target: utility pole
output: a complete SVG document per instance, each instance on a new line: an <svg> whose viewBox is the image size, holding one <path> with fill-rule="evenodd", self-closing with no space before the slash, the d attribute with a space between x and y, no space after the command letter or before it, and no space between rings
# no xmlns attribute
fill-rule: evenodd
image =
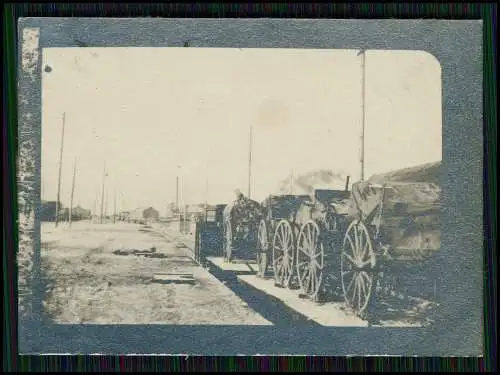
<svg viewBox="0 0 500 375"><path fill-rule="evenodd" d="M62 116L62 131L60 149L59 163L58 184L57 195L56 206L55 221L55 225L57 228L59 222L60 198L61 178L62 162L63 150L64 140L65 122L66 116L65 111Z"/></svg>
<svg viewBox="0 0 500 375"><path fill-rule="evenodd" d="M250 200L251 196L251 173L252 153L252 139L253 127L254 126L250 125L249 148L249 152L248 167L248 197Z"/></svg>
<svg viewBox="0 0 500 375"><path fill-rule="evenodd" d="M290 179L290 194L293 194L294 182L294 177L293 170L291 170Z"/></svg>
<svg viewBox="0 0 500 375"><path fill-rule="evenodd" d="M364 147L365 149L364 141L365 143L365 112L366 90L366 76L365 78L366 72L366 50L362 50L357 54L360 55L361 53L362 61L362 113L361 130L360 141L361 145L360 160L361 174L360 172L362 182L364 179L364 172L365 152Z"/></svg>
<svg viewBox="0 0 500 375"><path fill-rule="evenodd" d="M109 189L110 188L106 187L106 194L105 209L105 213L106 223L109 215L109 205L108 207L109 201Z"/></svg>
<svg viewBox="0 0 500 375"><path fill-rule="evenodd" d="M97 217L97 211L99 195L99 189L97 189L94 204L94 208L92 216L93 220L91 221L94 223L96 223Z"/></svg>
<svg viewBox="0 0 500 375"><path fill-rule="evenodd" d="M178 164L177 168L176 185L176 215L179 215L180 217L179 197L179 171L180 167Z"/></svg>
<svg viewBox="0 0 500 375"><path fill-rule="evenodd" d="M204 209L204 214L205 220L207 219L207 215L208 201L208 174L206 174L205 179L205 192Z"/></svg>
<svg viewBox="0 0 500 375"><path fill-rule="evenodd" d="M114 199L113 216L113 222L115 225L116 221L116 213L117 215L116 208L117 199L116 195L116 191L115 189L114 195Z"/></svg>
<svg viewBox="0 0 500 375"><path fill-rule="evenodd" d="M72 187L70 198L70 204L68 216L69 225L71 228L72 220L72 214L73 202L75 185L76 171L76 158L75 156L73 172Z"/></svg>
<svg viewBox="0 0 500 375"><path fill-rule="evenodd" d="M101 225L103 223L104 205L104 195L105 187L106 169L106 162L104 162L103 176L102 185L101 201L100 214L100 221Z"/></svg>

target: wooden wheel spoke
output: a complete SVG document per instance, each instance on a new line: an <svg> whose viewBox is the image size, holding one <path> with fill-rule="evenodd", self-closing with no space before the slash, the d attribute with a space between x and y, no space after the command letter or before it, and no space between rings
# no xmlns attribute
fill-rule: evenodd
<svg viewBox="0 0 500 375"><path fill-rule="evenodd" d="M348 234L347 233L346 237L351 247L352 252L354 256L355 258L357 254L356 250L356 247L352 240L351 236Z"/></svg>
<svg viewBox="0 0 500 375"><path fill-rule="evenodd" d="M368 272L362 271L361 274L364 280L365 280L370 283L371 281L371 279L367 273Z"/></svg>
<svg viewBox="0 0 500 375"><path fill-rule="evenodd" d="M318 244L318 234L315 230L312 234L311 243L310 241L310 246L311 254L313 254Z"/></svg>
<svg viewBox="0 0 500 375"><path fill-rule="evenodd" d="M324 264L323 263L323 253L321 252L315 254L314 255L312 258L315 262L316 261L317 266L319 269L323 269ZM318 259L319 257L319 261Z"/></svg>
<svg viewBox="0 0 500 375"><path fill-rule="evenodd" d="M284 230L284 226L281 226L281 236L279 238L280 242L283 247L283 249L286 249L287 247L287 242L286 238L287 234L285 228Z"/></svg>
<svg viewBox="0 0 500 375"><path fill-rule="evenodd" d="M358 228L356 224L353 228L354 230L354 240L355 246L354 250L355 252L355 256L358 257L358 253L360 245L359 243L359 239Z"/></svg>
<svg viewBox="0 0 500 375"><path fill-rule="evenodd" d="M361 302L361 286L360 277L358 273L357 280L357 292L358 310L360 310L362 305Z"/></svg>
<svg viewBox="0 0 500 375"><path fill-rule="evenodd" d="M310 263L306 261L302 261L304 262L301 262L297 264L297 268L299 269L305 265L307 265Z"/></svg>
<svg viewBox="0 0 500 375"><path fill-rule="evenodd" d="M320 269L319 267L315 267L314 270L315 280L315 284L317 288L319 285L321 275L320 274Z"/></svg>
<svg viewBox="0 0 500 375"><path fill-rule="evenodd" d="M367 235L368 234L363 231L363 235L364 243L360 251L360 260L363 260L368 255L366 254L370 252L370 245L369 240Z"/></svg>
<svg viewBox="0 0 500 375"><path fill-rule="evenodd" d="M286 230L286 240L287 248L291 248L291 247L293 244L292 233L288 230Z"/></svg>
<svg viewBox="0 0 500 375"><path fill-rule="evenodd" d="M275 258L274 263L277 265L279 265L283 263L284 258L285 257L281 256L277 258Z"/></svg>
<svg viewBox="0 0 500 375"><path fill-rule="evenodd" d="M351 304L354 305L357 289L358 284L357 281L357 273L353 278L353 291L351 299Z"/></svg>
<svg viewBox="0 0 500 375"><path fill-rule="evenodd" d="M365 247L367 242L365 234L363 229L361 228L360 230L358 227L358 237L359 247L360 255L361 253Z"/></svg>
<svg viewBox="0 0 500 375"><path fill-rule="evenodd" d="M286 246L284 242L282 237L279 237L279 246L282 251L285 251L286 250Z"/></svg>
<svg viewBox="0 0 500 375"><path fill-rule="evenodd" d="M323 253L320 252L312 254L311 258L313 259L317 259L317 258L322 256L322 254Z"/></svg>
<svg viewBox="0 0 500 375"><path fill-rule="evenodd" d="M309 267L307 267L304 269L304 273L301 275L299 275L300 280L301 280L303 284L304 282L305 281L307 276L310 271Z"/></svg>
<svg viewBox="0 0 500 375"><path fill-rule="evenodd" d="M343 252L343 256L348 260L351 265L355 265L356 264L356 260L349 255L350 254L344 253Z"/></svg>
<svg viewBox="0 0 500 375"><path fill-rule="evenodd" d="M279 272L284 268L284 263L285 262L281 261L277 263L277 267Z"/></svg>
<svg viewBox="0 0 500 375"><path fill-rule="evenodd" d="M355 273L348 285L346 289L346 293L347 295L350 291L356 279L356 273Z"/></svg>
<svg viewBox="0 0 500 375"><path fill-rule="evenodd" d="M363 294L363 298L365 298L367 293L367 285L365 284L365 280L363 276L363 272L360 273L359 281L361 288L361 290Z"/></svg>
<svg viewBox="0 0 500 375"><path fill-rule="evenodd" d="M304 247L300 247L299 245L299 248L298 248L300 252L301 252L307 256L309 257L309 253L306 251Z"/></svg>

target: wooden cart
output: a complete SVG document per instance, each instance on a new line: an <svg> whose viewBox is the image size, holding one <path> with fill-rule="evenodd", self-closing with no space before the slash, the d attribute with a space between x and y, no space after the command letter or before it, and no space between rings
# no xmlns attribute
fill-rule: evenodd
<svg viewBox="0 0 500 375"><path fill-rule="evenodd" d="M343 190L322 190L316 189L312 196L280 196L270 197L267 203L263 205L267 212L259 227L259 250L263 257L270 258L276 285L289 288L298 287L303 295L317 301L318 294L323 285L323 274L330 260L335 259L335 255L340 253L339 240L342 236L345 221L344 217L347 211L350 192ZM261 262L261 271L265 271L268 262Z"/></svg>
<svg viewBox="0 0 500 375"><path fill-rule="evenodd" d="M436 183L390 181L383 184L376 184L364 181L353 184L351 197L350 222L345 232L342 247L340 271L345 302L358 316L365 316L369 306L374 306L375 292L383 292L393 287L395 279L390 274L398 274L397 280L415 281L419 272L430 268L421 266L425 262L432 263L432 256L436 254L440 248L440 188ZM391 279L393 282L384 282Z"/></svg>

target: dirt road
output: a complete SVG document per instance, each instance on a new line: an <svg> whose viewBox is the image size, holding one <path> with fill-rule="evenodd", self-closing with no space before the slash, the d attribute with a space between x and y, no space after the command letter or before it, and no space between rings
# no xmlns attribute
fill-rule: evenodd
<svg viewBox="0 0 500 375"><path fill-rule="evenodd" d="M272 324L247 306L247 304L205 270L196 265L186 254L184 250L151 229L140 225L123 223L111 224L93 224L86 222L75 222L70 230L65 225L55 228L53 223L43 223L42 228L42 271L47 289L44 304L45 313L56 323L123 324L174 324L193 325L197 324L252 325L267 325Z"/></svg>

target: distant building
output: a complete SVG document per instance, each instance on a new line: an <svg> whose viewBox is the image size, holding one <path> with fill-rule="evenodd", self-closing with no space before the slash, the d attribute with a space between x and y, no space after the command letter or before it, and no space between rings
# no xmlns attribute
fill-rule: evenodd
<svg viewBox="0 0 500 375"><path fill-rule="evenodd" d="M55 222L56 214L56 208L57 202L55 201L42 201L40 204L40 209L39 213L40 221Z"/></svg>
<svg viewBox="0 0 500 375"><path fill-rule="evenodd" d="M159 220L159 212L152 207L147 207L149 208L138 208L130 212L127 217L127 221L132 222L139 223L154 222Z"/></svg>
<svg viewBox="0 0 500 375"><path fill-rule="evenodd" d="M143 218L147 220L154 221L158 221L159 217L159 211L155 210L153 207L149 207L144 210L143 211Z"/></svg>
<svg viewBox="0 0 500 375"><path fill-rule="evenodd" d="M91 218L91 210L85 209L79 206L77 206L72 209L72 220L86 220Z"/></svg>
<svg viewBox="0 0 500 375"><path fill-rule="evenodd" d="M123 211L118 214L118 220L124 221L128 219L130 215L130 211Z"/></svg>
<svg viewBox="0 0 500 375"><path fill-rule="evenodd" d="M77 207L73 207L72 211L71 220L73 221L86 220L91 219L92 215L90 210L85 209L79 206L75 206ZM69 208L63 208L60 214L60 220L64 221L68 221L69 219Z"/></svg>
<svg viewBox="0 0 500 375"><path fill-rule="evenodd" d="M195 204L197 205L192 205L188 206L187 213L189 218L194 219L203 215L205 211L205 205L203 204Z"/></svg>
<svg viewBox="0 0 500 375"><path fill-rule="evenodd" d="M177 215L177 210L175 204L176 203L169 203L167 207L167 211L165 217L168 218L172 218Z"/></svg>

